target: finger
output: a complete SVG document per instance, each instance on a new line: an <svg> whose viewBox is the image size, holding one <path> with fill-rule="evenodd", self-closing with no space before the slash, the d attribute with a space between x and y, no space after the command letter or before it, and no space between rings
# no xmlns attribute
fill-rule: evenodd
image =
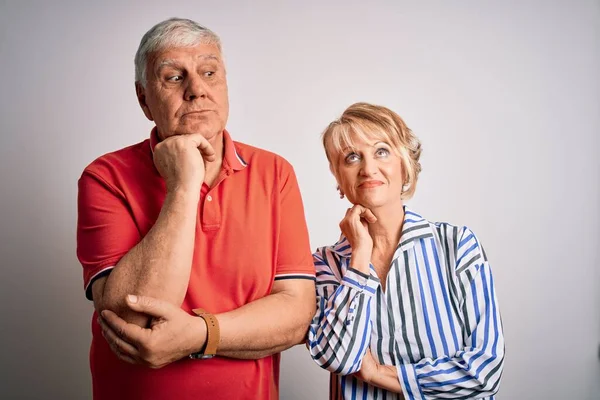
<svg viewBox="0 0 600 400"><path fill-rule="evenodd" d="M122 353L116 348L113 345L109 345L112 351L118 359L119 359L130 364L142 364L138 360L128 355Z"/></svg>
<svg viewBox="0 0 600 400"><path fill-rule="evenodd" d="M130 364L141 364L141 363L131 357L130 357L120 353L115 355L121 360Z"/></svg>
<svg viewBox="0 0 600 400"><path fill-rule="evenodd" d="M371 210L363 207L364 210L363 211L360 215L360 217L366 220L367 222L372 223L376 222L377 220L376 216L375 216Z"/></svg>
<svg viewBox="0 0 600 400"><path fill-rule="evenodd" d="M367 209L361 205L357 205L359 204L355 205L350 209L350 216L357 219L361 218L362 213Z"/></svg>
<svg viewBox="0 0 600 400"><path fill-rule="evenodd" d="M128 323L113 312L109 310L103 310L101 314L102 319L106 326L116 333L116 335L125 341L135 346L142 342L147 336L146 330L137 325Z"/></svg>
<svg viewBox="0 0 600 400"><path fill-rule="evenodd" d="M202 154L206 161L214 161L216 158L216 153L213 147L206 139L202 134L191 134L186 137L192 141Z"/></svg>
<svg viewBox="0 0 600 400"><path fill-rule="evenodd" d="M147 296L127 295L127 304L131 309L151 316L156 318L167 319L171 319L173 313L179 311L180 309L171 303Z"/></svg>
<svg viewBox="0 0 600 400"><path fill-rule="evenodd" d="M134 358L138 357L139 352L135 346L127 342L117 335L118 334L99 318L99 322L102 329L102 334L112 348L116 350L117 352Z"/></svg>

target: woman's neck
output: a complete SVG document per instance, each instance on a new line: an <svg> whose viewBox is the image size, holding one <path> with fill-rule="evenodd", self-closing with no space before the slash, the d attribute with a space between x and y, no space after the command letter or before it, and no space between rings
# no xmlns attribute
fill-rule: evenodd
<svg viewBox="0 0 600 400"><path fill-rule="evenodd" d="M376 249L385 250L391 247L395 249L399 242L401 237L404 218L404 208L402 202L400 201L397 203L391 204L371 210L377 218L377 222L369 224L369 233L373 240L374 251Z"/></svg>

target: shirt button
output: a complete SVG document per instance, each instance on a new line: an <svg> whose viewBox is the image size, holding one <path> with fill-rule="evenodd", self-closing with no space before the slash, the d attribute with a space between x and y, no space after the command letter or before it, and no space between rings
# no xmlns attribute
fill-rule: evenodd
<svg viewBox="0 0 600 400"><path fill-rule="evenodd" d="M211 195L208 195L207 197L207 201L210 201L208 202L212 201L212 199Z"/></svg>

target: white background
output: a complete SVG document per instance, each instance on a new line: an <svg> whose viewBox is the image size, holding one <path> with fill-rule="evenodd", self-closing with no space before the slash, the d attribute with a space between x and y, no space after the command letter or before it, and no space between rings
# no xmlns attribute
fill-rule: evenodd
<svg viewBox="0 0 600 400"><path fill-rule="evenodd" d="M348 2L310 2L144 1L134 2L0 1L0 188L0 322L1 348L0 398L82 399L91 397L88 359L92 305L84 298L81 268L75 257L76 183L83 168L97 156L146 139L152 126L140 111L134 92L133 57L142 35L155 23L172 16L192 18L221 34L229 73L231 116L228 127L235 139L280 153L294 165L301 187L313 247L334 243L347 202L338 198L319 140L319 133L353 101L368 101L388 106L399 113L423 142L422 173L411 207L430 219L469 225L484 243L493 268L505 328L507 357L499 399L600 399L598 348L600 336L599 243L600 227L600 5L598 1L560 1ZM281 399L326 399L328 375L313 364L304 348L298 347L282 355Z"/></svg>

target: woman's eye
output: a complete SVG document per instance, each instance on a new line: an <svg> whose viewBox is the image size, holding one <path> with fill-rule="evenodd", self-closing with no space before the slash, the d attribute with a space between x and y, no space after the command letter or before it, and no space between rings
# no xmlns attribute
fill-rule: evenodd
<svg viewBox="0 0 600 400"><path fill-rule="evenodd" d="M390 153L388 149L384 148L380 148L376 150L376 155L380 157L385 157L389 155Z"/></svg>
<svg viewBox="0 0 600 400"><path fill-rule="evenodd" d="M347 155L345 159L346 162L348 163L352 163L357 161L361 158L355 153L350 153L352 154Z"/></svg>

